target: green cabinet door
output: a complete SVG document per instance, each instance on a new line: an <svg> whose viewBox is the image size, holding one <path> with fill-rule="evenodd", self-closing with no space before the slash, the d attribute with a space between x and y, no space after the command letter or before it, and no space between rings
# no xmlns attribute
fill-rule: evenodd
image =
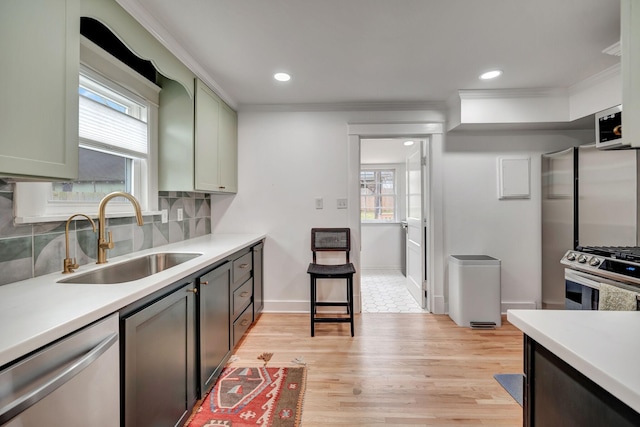
<svg viewBox="0 0 640 427"><path fill-rule="evenodd" d="M76 179L78 172L78 93L80 17L80 0L1 0L0 5L0 53L2 60L0 73L0 174L6 176L21 176L55 180Z"/></svg>

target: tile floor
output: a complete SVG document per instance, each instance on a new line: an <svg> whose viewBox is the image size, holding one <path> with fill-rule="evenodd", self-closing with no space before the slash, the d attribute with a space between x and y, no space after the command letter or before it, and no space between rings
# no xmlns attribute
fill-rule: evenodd
<svg viewBox="0 0 640 427"><path fill-rule="evenodd" d="M395 313L425 313L426 311L420 308L405 286L405 278L400 271L386 270L364 270L361 275L362 313L378 313L382 312Z"/></svg>

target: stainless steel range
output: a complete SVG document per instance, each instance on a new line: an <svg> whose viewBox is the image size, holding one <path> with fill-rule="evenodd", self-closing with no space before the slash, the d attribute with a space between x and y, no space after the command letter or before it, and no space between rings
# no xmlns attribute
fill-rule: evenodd
<svg viewBox="0 0 640 427"><path fill-rule="evenodd" d="M594 310L598 309L599 284L604 283L640 293L640 247L582 247L578 246L577 250L568 250L560 261L565 267L565 309Z"/></svg>

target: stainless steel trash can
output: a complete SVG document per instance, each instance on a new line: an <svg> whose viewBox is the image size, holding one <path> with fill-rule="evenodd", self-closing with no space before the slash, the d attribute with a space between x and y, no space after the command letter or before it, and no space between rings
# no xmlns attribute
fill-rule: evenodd
<svg viewBox="0 0 640 427"><path fill-rule="evenodd" d="M501 260L485 255L449 255L449 316L457 325L474 328L492 328L501 326L501 285L500 278Z"/></svg>

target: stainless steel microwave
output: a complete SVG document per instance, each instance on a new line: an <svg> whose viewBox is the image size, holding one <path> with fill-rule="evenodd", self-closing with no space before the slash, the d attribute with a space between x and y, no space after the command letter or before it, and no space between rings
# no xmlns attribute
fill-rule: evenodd
<svg viewBox="0 0 640 427"><path fill-rule="evenodd" d="M623 140L622 129L622 104L614 107L595 113L596 147L596 148L603 149L615 149L626 148L630 145Z"/></svg>

